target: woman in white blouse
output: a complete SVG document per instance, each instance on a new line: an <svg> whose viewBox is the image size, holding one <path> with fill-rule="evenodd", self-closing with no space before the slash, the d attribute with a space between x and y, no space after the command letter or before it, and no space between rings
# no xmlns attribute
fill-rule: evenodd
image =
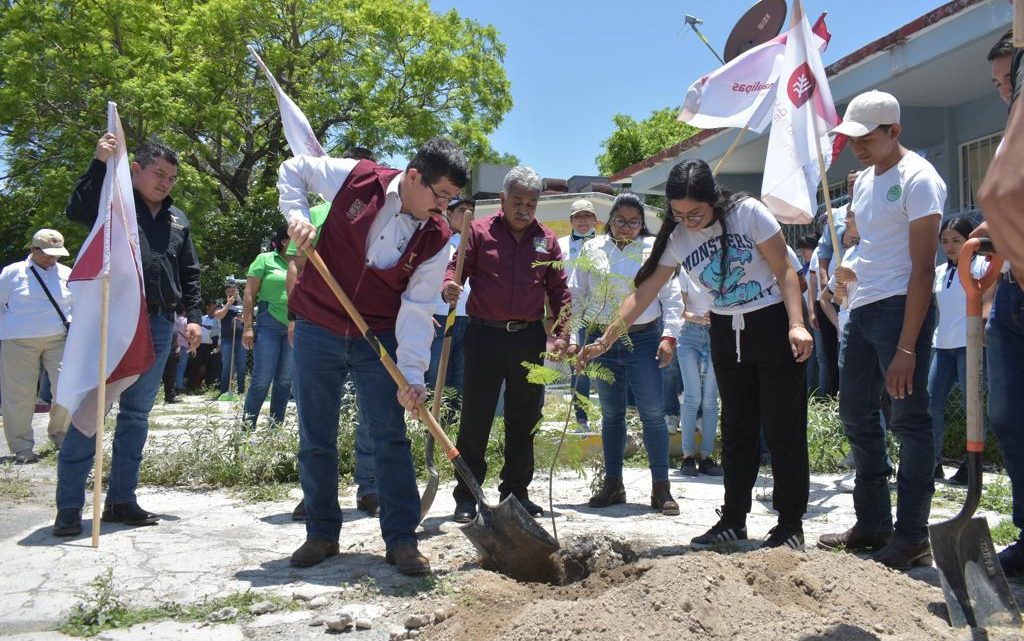
<svg viewBox="0 0 1024 641"><path fill-rule="evenodd" d="M602 489L589 500L590 507L603 507L626 502L622 473L626 436L625 418L627 389L632 392L643 427L643 437L652 476L651 506L665 515L677 515L680 509L671 494L668 476L668 435L665 421L661 369L670 365L681 321L682 303L678 282L673 279L625 331L629 339L621 341L594 360L614 376L612 383L594 378L602 411L602 433L605 473ZM595 237L583 245L570 279L574 317L582 320L589 341L596 339L613 320L622 301L632 293L635 275L652 251L653 237L646 228L643 203L635 194L623 193L614 200L606 228L608 234Z"/></svg>
<svg viewBox="0 0 1024 641"><path fill-rule="evenodd" d="M967 218L955 217L943 221L940 230L940 247L947 259L945 263L936 266L933 292L936 301L937 319L933 339L932 357L929 371L928 388L936 451L935 479L944 478L941 460L945 430L944 415L948 397L956 383L964 393L966 386L966 296L959 279L958 260L960 249L975 228L975 224ZM950 484L966 484L966 467L949 479ZM984 257L977 257L971 268L976 277L984 270ZM991 300L992 289L986 295L986 311Z"/></svg>

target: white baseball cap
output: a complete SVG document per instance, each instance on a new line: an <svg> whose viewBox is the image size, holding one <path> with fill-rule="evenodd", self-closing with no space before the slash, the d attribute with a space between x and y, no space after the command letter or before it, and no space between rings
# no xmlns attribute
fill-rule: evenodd
<svg viewBox="0 0 1024 641"><path fill-rule="evenodd" d="M64 245L64 239L61 233L55 230L43 228L37 231L32 238L31 247L38 249L47 255L57 257L65 257L70 255Z"/></svg>
<svg viewBox="0 0 1024 641"><path fill-rule="evenodd" d="M587 212L597 216L593 205L591 201L587 199L579 199L572 203L569 216L571 218L577 214Z"/></svg>
<svg viewBox="0 0 1024 641"><path fill-rule="evenodd" d="M900 106L895 97L889 93L873 90L857 95L849 104L844 115L843 121L829 133L836 133L855 138L865 136L875 129L882 125L898 124L900 120Z"/></svg>

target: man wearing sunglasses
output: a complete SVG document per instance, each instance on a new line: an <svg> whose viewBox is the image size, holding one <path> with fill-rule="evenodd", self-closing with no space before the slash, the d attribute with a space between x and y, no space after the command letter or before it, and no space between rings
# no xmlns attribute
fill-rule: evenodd
<svg viewBox="0 0 1024 641"><path fill-rule="evenodd" d="M292 566L309 567L338 554L342 516L337 498L338 468L337 438L342 385L350 372L355 383L361 420L365 420L372 442L380 506L380 529L386 545L386 560L404 574L429 574L429 562L418 550L415 530L420 520L420 504L404 415L427 399L423 375L428 366L433 332L432 315L449 256L447 246L451 232L442 215L447 204L468 181L468 165L462 152L448 140L434 137L421 148L403 172L363 159L299 156L284 162L279 173L280 208L289 223L289 234L301 252L314 242L324 262L409 382L409 388L400 392L374 351L316 270L304 269L289 297L289 309L295 315L294 350L300 444L298 459L305 509L306 542L290 556ZM318 234L309 215L308 192L316 192L333 204Z"/></svg>

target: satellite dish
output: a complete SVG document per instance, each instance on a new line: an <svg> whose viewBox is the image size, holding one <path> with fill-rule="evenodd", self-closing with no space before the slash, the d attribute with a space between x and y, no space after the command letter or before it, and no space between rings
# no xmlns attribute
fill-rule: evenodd
<svg viewBox="0 0 1024 641"><path fill-rule="evenodd" d="M728 38L724 51L724 59L726 63L748 50L772 39L780 33L784 25L787 12L787 5L786 0L758 0L743 16L733 28Z"/></svg>

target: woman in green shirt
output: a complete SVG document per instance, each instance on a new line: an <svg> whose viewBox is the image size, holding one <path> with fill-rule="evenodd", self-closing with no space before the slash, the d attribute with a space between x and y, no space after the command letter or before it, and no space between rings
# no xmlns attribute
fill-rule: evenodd
<svg viewBox="0 0 1024 641"><path fill-rule="evenodd" d="M258 415L271 386L270 416L275 423L282 423L291 391L293 366L292 349L288 339L288 314L286 284L288 261L286 254L288 244L287 227L280 227L271 241L271 251L259 254L249 266L243 304L243 324L242 343L248 349L253 350L254 361L252 374L244 405L243 419L251 429L255 429ZM255 330L253 324L254 308L257 312Z"/></svg>

